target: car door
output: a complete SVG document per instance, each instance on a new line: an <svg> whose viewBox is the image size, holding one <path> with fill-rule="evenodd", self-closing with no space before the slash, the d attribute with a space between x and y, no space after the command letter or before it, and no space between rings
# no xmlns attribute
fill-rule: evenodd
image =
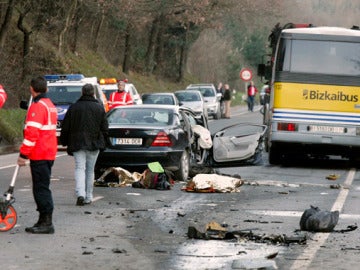
<svg viewBox="0 0 360 270"><path fill-rule="evenodd" d="M142 100L139 94L138 93L137 89L133 85L129 85L129 89L128 90L132 97L133 98L134 104L142 104Z"/></svg>
<svg viewBox="0 0 360 270"><path fill-rule="evenodd" d="M215 133L213 137L212 159L213 165L224 166L246 163L246 164L250 163L255 164L260 161L263 148L263 139L266 129L266 125L247 123L240 123L225 128Z"/></svg>

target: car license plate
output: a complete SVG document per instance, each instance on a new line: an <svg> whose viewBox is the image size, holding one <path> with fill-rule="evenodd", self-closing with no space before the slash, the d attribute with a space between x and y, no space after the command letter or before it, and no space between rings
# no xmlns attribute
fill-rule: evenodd
<svg viewBox="0 0 360 270"><path fill-rule="evenodd" d="M309 126L309 131L314 132L321 132L338 133L344 133L344 127L340 127L326 126Z"/></svg>
<svg viewBox="0 0 360 270"><path fill-rule="evenodd" d="M116 138L115 140L115 144L120 145L142 145L142 138Z"/></svg>

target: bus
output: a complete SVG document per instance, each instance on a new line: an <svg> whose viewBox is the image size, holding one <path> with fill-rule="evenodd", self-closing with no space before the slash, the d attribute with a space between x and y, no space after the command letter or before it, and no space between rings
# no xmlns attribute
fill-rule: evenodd
<svg viewBox="0 0 360 270"><path fill-rule="evenodd" d="M264 123L268 128L265 137L265 148L269 153L269 164L280 164L295 155L302 155L315 158L322 157L338 156L349 159L359 159L360 147L360 32L358 27L349 28L333 27L316 27L309 26L283 29L279 32L271 58L267 65L263 64L259 65L258 74L270 80L270 102L264 105Z"/></svg>

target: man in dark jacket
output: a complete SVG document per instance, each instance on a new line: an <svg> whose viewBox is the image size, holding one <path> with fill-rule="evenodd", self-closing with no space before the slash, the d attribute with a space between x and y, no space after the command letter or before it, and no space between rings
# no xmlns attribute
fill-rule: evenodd
<svg viewBox="0 0 360 270"><path fill-rule="evenodd" d="M85 84L82 89L82 95L78 101L69 107L64 119L61 131L60 140L62 145L67 147L67 151L69 155L73 155L75 160L75 180L76 184L75 191L77 198L76 205L80 206L91 203L93 199L94 168L99 151L105 150L105 143L108 133L108 123L105 115L105 111L103 107L94 96L94 86L90 84Z"/></svg>

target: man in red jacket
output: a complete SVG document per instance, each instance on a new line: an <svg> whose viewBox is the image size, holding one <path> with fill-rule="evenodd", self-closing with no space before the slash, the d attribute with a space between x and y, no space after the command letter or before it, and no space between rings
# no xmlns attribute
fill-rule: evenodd
<svg viewBox="0 0 360 270"><path fill-rule="evenodd" d="M57 121L57 112L56 108L49 98L46 97L47 87L47 81L42 77L37 77L31 80L30 88L30 92L33 98L33 101L28 110L26 117L24 131L24 138L20 148L20 152L17 163L20 166L25 166L27 160L30 160L30 166L32 178L33 190L33 194L36 205L39 212L39 220L31 227L24 228L26 232L37 234L50 234L54 233L54 227L52 223L52 214L54 208L52 194L50 188L50 180L52 167L56 156L57 150L56 125Z"/></svg>
<svg viewBox="0 0 360 270"><path fill-rule="evenodd" d="M131 105L133 104L133 101L131 95L125 91L125 82L123 81L119 81L118 86L118 90L112 93L111 94L108 102L109 104L109 109L111 109L118 106Z"/></svg>
<svg viewBox="0 0 360 270"><path fill-rule="evenodd" d="M248 107L248 111L254 112L253 111L254 106L255 102L255 97L258 91L256 87L255 86L253 81L251 81L247 88L247 93L248 97L247 99Z"/></svg>
<svg viewBox="0 0 360 270"><path fill-rule="evenodd" d="M0 83L0 107L1 109L4 104L7 98L7 94L4 89L2 85Z"/></svg>

